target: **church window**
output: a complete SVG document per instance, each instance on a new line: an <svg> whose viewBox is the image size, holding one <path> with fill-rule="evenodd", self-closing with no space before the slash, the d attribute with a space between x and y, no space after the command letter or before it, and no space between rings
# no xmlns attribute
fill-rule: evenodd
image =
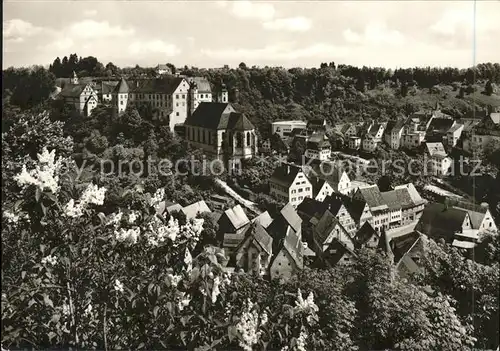
<svg viewBox="0 0 500 351"><path fill-rule="evenodd" d="M250 146L250 134L251 133L247 132L247 139L246 137L247 141L247 146Z"/></svg>

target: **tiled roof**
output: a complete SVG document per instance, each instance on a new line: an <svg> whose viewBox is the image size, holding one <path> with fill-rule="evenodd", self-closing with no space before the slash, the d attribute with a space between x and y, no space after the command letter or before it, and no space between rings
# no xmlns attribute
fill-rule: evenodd
<svg viewBox="0 0 500 351"><path fill-rule="evenodd" d="M234 249L236 248L244 241L246 233L242 232L243 233L228 233L224 234L223 243L223 248Z"/></svg>
<svg viewBox="0 0 500 351"><path fill-rule="evenodd" d="M348 123L343 126L342 127L340 131L343 135L344 134L350 129L352 125Z"/></svg>
<svg viewBox="0 0 500 351"><path fill-rule="evenodd" d="M396 190L393 190L385 192L381 192L382 197L385 203L388 207L388 208L392 210L396 210L401 208L401 204L399 198L398 199L398 194Z"/></svg>
<svg viewBox="0 0 500 351"><path fill-rule="evenodd" d="M308 172L307 176L311 178L314 177L318 177L324 179L334 186L339 183L341 177L345 171L342 168L338 163L334 162L320 162L317 160L313 160L309 165Z"/></svg>
<svg viewBox="0 0 500 351"><path fill-rule="evenodd" d="M354 237L354 241L357 247L359 248L366 244L375 234L378 238L378 234L376 231L368 221L366 221L356 233Z"/></svg>
<svg viewBox="0 0 500 351"><path fill-rule="evenodd" d="M272 219L268 211L265 211L253 219L252 218L252 222L258 223L264 227L265 228L266 228L271 224L272 220Z"/></svg>
<svg viewBox="0 0 500 351"><path fill-rule="evenodd" d="M237 205L231 209L226 210L224 213L228 218L231 223L236 230L237 230L250 222L242 207L239 204Z"/></svg>
<svg viewBox="0 0 500 351"><path fill-rule="evenodd" d="M227 103L202 102L197 108L192 115L187 118L184 124L187 125L200 127L215 130L220 130L229 129L242 131L255 129L252 123L242 113L237 113L231 105Z"/></svg>
<svg viewBox="0 0 500 351"><path fill-rule="evenodd" d="M414 205L418 205L428 202L422 198L415 187L412 183L408 183L406 184L401 185L393 187L395 190L406 189L406 190L412 201ZM406 195L401 194L401 197L403 206L407 204Z"/></svg>
<svg viewBox="0 0 500 351"><path fill-rule="evenodd" d="M317 216L321 216L327 208L327 204L308 197L306 197L297 207L297 212L301 217L303 221L309 221L313 217Z"/></svg>
<svg viewBox="0 0 500 351"><path fill-rule="evenodd" d="M129 84L130 90L137 93L157 93L172 94L184 80L182 77L168 76L163 77L155 79L146 79L138 80L133 84Z"/></svg>
<svg viewBox="0 0 500 351"><path fill-rule="evenodd" d="M446 233L446 236L451 238L456 231L461 231L462 225L467 215L466 211L447 206L443 204L435 203L429 203L424 209L423 213L415 229L427 235L441 237Z"/></svg>
<svg viewBox="0 0 500 351"><path fill-rule="evenodd" d="M344 195L335 194L335 197L339 198L342 202L346 209L349 213L352 218L358 223L360 219L366 204L367 203L361 200L355 199L354 199ZM325 197L325 203L331 202L330 201L328 196L326 199Z"/></svg>
<svg viewBox="0 0 500 351"><path fill-rule="evenodd" d="M334 266L347 254L356 257L356 253L353 251L346 245L339 240L338 241L335 237L330 244L327 249L321 256L323 263L330 267Z"/></svg>
<svg viewBox="0 0 500 351"><path fill-rule="evenodd" d="M118 81L104 81L102 82L101 83L101 93L104 94L110 94L114 91L116 87L120 82Z"/></svg>
<svg viewBox="0 0 500 351"><path fill-rule="evenodd" d="M314 229L314 234L316 239L318 243L323 244L331 233L333 229L337 226L342 230L347 237L350 237L345 229L338 220L331 212L327 210L323 215Z"/></svg>
<svg viewBox="0 0 500 351"><path fill-rule="evenodd" d="M271 181L278 183L286 187L290 187L295 179L298 173L302 171L301 167L295 165L289 164L285 164L276 168L271 177Z"/></svg>
<svg viewBox="0 0 500 351"><path fill-rule="evenodd" d="M255 239L261 248L270 255L272 255L272 245L273 239L265 229L263 226L258 223L253 223L255 224L250 224L247 228L242 234L246 238L241 242L240 246L244 246L247 241L250 240Z"/></svg>
<svg viewBox="0 0 500 351"><path fill-rule="evenodd" d="M63 97L71 97L75 98L80 97L80 96L87 85L88 84L82 83L80 84L75 84L77 85L70 84L66 84L62 90L61 91L59 95Z"/></svg>
<svg viewBox="0 0 500 351"><path fill-rule="evenodd" d="M387 206L377 185L362 188L358 188L358 190L364 200L368 205L370 209L380 207L387 208Z"/></svg>
<svg viewBox="0 0 500 351"><path fill-rule="evenodd" d="M331 145L328 139L325 135L324 133L314 133L309 139L307 142L307 148L310 149L315 149L327 147L331 147Z"/></svg>
<svg viewBox="0 0 500 351"><path fill-rule="evenodd" d="M212 92L211 87L209 82L206 78L202 77L190 77L185 79L191 83L195 83L197 87L198 91L198 93L210 93Z"/></svg>
<svg viewBox="0 0 500 351"><path fill-rule="evenodd" d="M196 216L200 213L207 212L211 212L211 211L205 202L205 201L202 200L200 201L187 206L182 209L183 213L185 214L187 219L191 219L196 218Z"/></svg>

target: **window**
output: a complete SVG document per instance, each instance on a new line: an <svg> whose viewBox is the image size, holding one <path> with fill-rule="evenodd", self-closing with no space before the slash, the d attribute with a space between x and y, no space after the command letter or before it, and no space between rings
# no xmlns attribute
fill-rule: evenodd
<svg viewBox="0 0 500 351"><path fill-rule="evenodd" d="M176 94L176 99L179 99L179 94Z"/></svg>
<svg viewBox="0 0 500 351"><path fill-rule="evenodd" d="M179 107L179 103L177 101L176 106L177 107Z"/></svg>
<svg viewBox="0 0 500 351"><path fill-rule="evenodd" d="M124 100L120 101L120 105L123 105L123 101Z"/></svg>
<svg viewBox="0 0 500 351"><path fill-rule="evenodd" d="M185 99L185 94L183 94L182 97L182 99Z"/></svg>
<svg viewBox="0 0 500 351"><path fill-rule="evenodd" d="M303 192L303 190L304 189L300 188L298 190L299 193Z"/></svg>
<svg viewBox="0 0 500 351"><path fill-rule="evenodd" d="M306 191L310 191L310 187L306 187L305 190Z"/></svg>
<svg viewBox="0 0 500 351"><path fill-rule="evenodd" d="M182 106L185 106L185 102L182 102Z"/></svg>
<svg viewBox="0 0 500 351"><path fill-rule="evenodd" d="M179 116L179 112L176 112L176 116Z"/></svg>

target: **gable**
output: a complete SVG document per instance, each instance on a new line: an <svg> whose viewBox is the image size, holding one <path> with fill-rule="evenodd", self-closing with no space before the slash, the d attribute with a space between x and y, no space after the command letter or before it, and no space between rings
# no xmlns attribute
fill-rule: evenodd
<svg viewBox="0 0 500 351"><path fill-rule="evenodd" d="M340 242L346 245L349 249L354 249L354 244L352 240L343 227L340 223L336 223L333 227L329 235L323 244L322 251L324 251L331 243L334 239L336 239Z"/></svg>

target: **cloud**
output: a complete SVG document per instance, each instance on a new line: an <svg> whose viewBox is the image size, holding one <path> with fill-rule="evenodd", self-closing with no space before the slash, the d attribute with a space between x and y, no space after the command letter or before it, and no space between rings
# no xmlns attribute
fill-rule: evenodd
<svg viewBox="0 0 500 351"><path fill-rule="evenodd" d="M83 21L77 22L70 26L69 31L70 35L76 37L89 39L93 38L116 37L132 36L136 31L132 28L125 29L120 26L114 26L110 25L108 21L97 22L97 21L88 19Z"/></svg>
<svg viewBox="0 0 500 351"><path fill-rule="evenodd" d="M300 16L299 17L281 18L270 21L264 22L263 25L264 29L271 30L278 30L276 31L282 30L294 32L303 32L307 31L312 28L312 23L310 19Z"/></svg>
<svg viewBox="0 0 500 351"><path fill-rule="evenodd" d="M43 31L43 28L35 26L31 23L20 19L13 19L9 20L3 20L3 38L8 41L15 42L23 42L27 38L35 35Z"/></svg>
<svg viewBox="0 0 500 351"><path fill-rule="evenodd" d="M264 59L275 61L280 61L293 60L305 58L322 58L336 56L336 57L343 56L348 52L345 48L323 43L317 43L315 44L300 48L294 48L288 44L269 45L262 48L250 49L225 49L219 50L201 49L201 54L213 59L218 59L257 60L261 61Z"/></svg>
<svg viewBox="0 0 500 351"><path fill-rule="evenodd" d="M158 54L162 54L168 56L174 56L178 55L181 51L176 45L167 43L161 40L153 40L149 41L137 41L131 44L128 49L130 53L138 55L155 53Z"/></svg>
<svg viewBox="0 0 500 351"><path fill-rule="evenodd" d="M41 49L49 51L63 51L69 49L74 46L74 42L71 38L67 37L61 37L63 38L58 38L51 42L45 45L38 46L39 49Z"/></svg>
<svg viewBox="0 0 500 351"><path fill-rule="evenodd" d="M399 31L388 28L385 22L373 21L366 25L363 33L359 33L354 31L349 28L343 31L343 37L346 42L353 44L376 45L386 44L391 45L400 45L404 43L406 39L404 35Z"/></svg>
<svg viewBox="0 0 500 351"><path fill-rule="evenodd" d="M240 18L247 18L265 20L270 20L274 18L275 12L275 7L271 4L265 3L253 2L245 0L238 0L236 1L231 1L232 7L232 13Z"/></svg>
<svg viewBox="0 0 500 351"><path fill-rule="evenodd" d="M91 10L86 10L83 12L84 16L92 17L93 16L97 15L97 10L93 9Z"/></svg>

